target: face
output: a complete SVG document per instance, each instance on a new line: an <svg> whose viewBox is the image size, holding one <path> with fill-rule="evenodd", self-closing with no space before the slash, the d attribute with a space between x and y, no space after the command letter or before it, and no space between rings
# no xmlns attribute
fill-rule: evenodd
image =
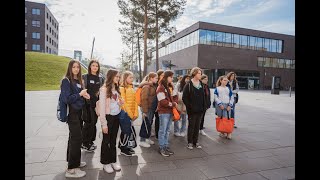
<svg viewBox="0 0 320 180"><path fill-rule="evenodd" d="M161 74L159 79L162 79L164 77L164 73Z"/></svg>
<svg viewBox="0 0 320 180"><path fill-rule="evenodd" d="M190 81L190 78L188 77L184 79L186 80L185 81L186 83Z"/></svg>
<svg viewBox="0 0 320 180"><path fill-rule="evenodd" d="M230 76L230 80L234 80L235 76L235 74L233 74Z"/></svg>
<svg viewBox="0 0 320 180"><path fill-rule="evenodd" d="M202 75L202 71L198 71L198 73L193 77L196 79L200 80Z"/></svg>
<svg viewBox="0 0 320 180"><path fill-rule="evenodd" d="M173 76L169 76L167 79L168 83L172 83L173 79Z"/></svg>
<svg viewBox="0 0 320 180"><path fill-rule="evenodd" d="M99 68L97 63L92 63L90 67L91 68L91 72L95 74L95 72L96 74Z"/></svg>
<svg viewBox="0 0 320 180"><path fill-rule="evenodd" d="M204 78L202 81L202 83L207 84L208 82L208 78Z"/></svg>
<svg viewBox="0 0 320 180"><path fill-rule="evenodd" d="M158 77L156 75L154 78L150 78L150 81L153 83L157 83L158 79Z"/></svg>
<svg viewBox="0 0 320 180"><path fill-rule="evenodd" d="M130 74L126 79L126 83L128 84L132 84L133 82L133 75Z"/></svg>
<svg viewBox="0 0 320 180"><path fill-rule="evenodd" d="M220 82L221 82L221 85L226 86L229 80L227 78L223 78Z"/></svg>
<svg viewBox="0 0 320 180"><path fill-rule="evenodd" d="M72 66L72 71L73 75L78 75L78 74L80 70L79 64L78 63L74 63Z"/></svg>
<svg viewBox="0 0 320 180"><path fill-rule="evenodd" d="M113 78L113 82L116 84L118 84L119 83L120 75L118 72L117 75Z"/></svg>

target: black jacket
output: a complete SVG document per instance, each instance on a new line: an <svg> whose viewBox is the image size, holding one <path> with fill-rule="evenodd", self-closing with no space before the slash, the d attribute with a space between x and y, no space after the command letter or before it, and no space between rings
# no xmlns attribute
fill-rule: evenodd
<svg viewBox="0 0 320 180"><path fill-rule="evenodd" d="M201 106L203 107L199 107L195 104L198 104L197 98L195 95L193 87L194 88L192 81L190 81L184 86L183 90L183 94L182 99L184 103L186 106L187 114L193 114L191 113L199 112L199 108L200 110L201 108L203 113L207 108L210 105L207 105L207 98L206 94L204 90L204 84L200 81L201 86L202 86L201 91L203 99Z"/></svg>

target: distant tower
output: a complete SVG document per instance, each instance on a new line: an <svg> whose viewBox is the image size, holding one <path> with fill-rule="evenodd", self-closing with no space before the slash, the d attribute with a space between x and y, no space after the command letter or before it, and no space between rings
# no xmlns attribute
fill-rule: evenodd
<svg viewBox="0 0 320 180"><path fill-rule="evenodd" d="M82 51L76 50L74 50L74 59L76 59L80 61L82 60Z"/></svg>

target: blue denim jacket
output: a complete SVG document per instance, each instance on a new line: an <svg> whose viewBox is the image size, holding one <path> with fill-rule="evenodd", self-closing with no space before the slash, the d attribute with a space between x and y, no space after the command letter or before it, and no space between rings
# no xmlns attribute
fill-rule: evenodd
<svg viewBox="0 0 320 180"><path fill-rule="evenodd" d="M70 87L71 83L73 83L66 78L65 77L62 81L61 86L61 91L62 101L67 104L70 104L74 109L79 110L83 108L84 104L84 100L80 95L79 93L81 92L82 88L80 88L76 85L78 84L72 84L72 87Z"/></svg>

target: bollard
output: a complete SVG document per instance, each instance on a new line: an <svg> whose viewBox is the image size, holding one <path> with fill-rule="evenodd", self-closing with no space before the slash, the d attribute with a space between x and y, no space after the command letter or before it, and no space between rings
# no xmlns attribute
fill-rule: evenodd
<svg viewBox="0 0 320 180"><path fill-rule="evenodd" d="M291 98L291 85L289 88L289 93Z"/></svg>

